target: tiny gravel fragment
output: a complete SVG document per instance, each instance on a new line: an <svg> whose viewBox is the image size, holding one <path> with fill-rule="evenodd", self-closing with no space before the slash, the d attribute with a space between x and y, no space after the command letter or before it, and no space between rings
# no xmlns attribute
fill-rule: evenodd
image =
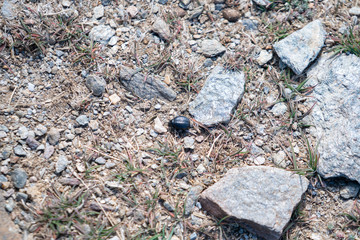
<svg viewBox="0 0 360 240"><path fill-rule="evenodd" d="M89 118L85 115L80 115L80 116L76 118L77 123L82 127L86 127L89 123Z"/></svg>
<svg viewBox="0 0 360 240"><path fill-rule="evenodd" d="M47 141L50 143L48 144L54 145L58 144L60 137L60 131L56 128L52 128L48 131L47 136Z"/></svg>

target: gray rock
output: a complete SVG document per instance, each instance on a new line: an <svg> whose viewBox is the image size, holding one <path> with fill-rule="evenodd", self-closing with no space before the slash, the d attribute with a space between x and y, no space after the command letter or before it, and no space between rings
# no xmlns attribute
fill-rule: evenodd
<svg viewBox="0 0 360 240"><path fill-rule="evenodd" d="M49 132L47 134L47 142L48 140L49 144L54 145L58 144L60 137L60 133L59 129L55 128L50 128Z"/></svg>
<svg viewBox="0 0 360 240"><path fill-rule="evenodd" d="M46 134L47 132L47 127L43 126L45 125L40 124L35 127L35 131L34 131L36 136L42 136Z"/></svg>
<svg viewBox="0 0 360 240"><path fill-rule="evenodd" d="M200 6L188 12L188 19L190 20L198 18L202 13L204 9L204 7L202 6Z"/></svg>
<svg viewBox="0 0 360 240"><path fill-rule="evenodd" d="M106 45L110 39L111 37L115 35L115 30L110 27L111 26L104 25L101 25L93 27L89 34L89 37L94 40Z"/></svg>
<svg viewBox="0 0 360 240"><path fill-rule="evenodd" d="M353 15L360 16L360 7L352 7L349 11L350 14Z"/></svg>
<svg viewBox="0 0 360 240"><path fill-rule="evenodd" d="M331 54L325 54L318 60L317 64L310 69L308 73L308 85L316 86L312 94L314 100L308 101L309 107L316 103L313 109L311 115L304 119L308 123L313 125L317 128L313 133L317 138L319 142L318 150L320 157L318 168L318 172L325 178L332 177L345 177L360 182L360 101L359 97L360 89L360 59L354 55L342 55L331 58Z"/></svg>
<svg viewBox="0 0 360 240"><path fill-rule="evenodd" d="M104 15L104 6L102 5L98 5L100 6L96 6L93 10L94 13L93 16L96 20L97 19L102 18Z"/></svg>
<svg viewBox="0 0 360 240"><path fill-rule="evenodd" d="M316 20L306 25L306 26L301 29L293 33L284 39L274 44L274 48L277 54L283 62L293 70L297 74L301 74L308 66L317 56L324 44L326 36L326 32L320 20Z"/></svg>
<svg viewBox="0 0 360 240"><path fill-rule="evenodd" d="M35 85L31 83L28 83L28 90L32 92L36 91L35 90Z"/></svg>
<svg viewBox="0 0 360 240"><path fill-rule="evenodd" d="M0 131L3 131L7 133L9 132L9 129L4 125L0 125Z"/></svg>
<svg viewBox="0 0 360 240"><path fill-rule="evenodd" d="M271 51L263 50L259 53L259 54L257 58L256 57L256 62L257 60L258 64L262 66L263 65L270 61L272 59L273 55Z"/></svg>
<svg viewBox="0 0 360 240"><path fill-rule="evenodd" d="M18 146L14 147L14 151L15 155L22 157L26 157L27 154L26 151L25 152L21 145L16 145Z"/></svg>
<svg viewBox="0 0 360 240"><path fill-rule="evenodd" d="M185 208L184 210L185 216L189 216L191 213L199 197L201 192L203 189L203 187L199 186L193 186L195 187L191 187L187 196L185 200Z"/></svg>
<svg viewBox="0 0 360 240"><path fill-rule="evenodd" d="M17 169L15 169L11 174L11 178L15 187L18 189L23 189L26 184L28 176L27 175L25 171L19 168Z"/></svg>
<svg viewBox="0 0 360 240"><path fill-rule="evenodd" d="M342 198L346 199L355 198L358 194L360 189L360 185L357 183L355 182L351 182L341 188L340 190L340 194Z"/></svg>
<svg viewBox="0 0 360 240"><path fill-rule="evenodd" d="M205 39L207 40L203 40L201 44L201 50L202 54L206 57L214 57L224 53L226 50L226 49L221 43L214 39Z"/></svg>
<svg viewBox="0 0 360 240"><path fill-rule="evenodd" d="M98 96L98 97L102 95L105 90L106 86L106 81L101 77L95 75L91 75L87 77L86 80L85 84L88 89L92 92L94 96Z"/></svg>
<svg viewBox="0 0 360 240"><path fill-rule="evenodd" d="M96 163L100 165L104 165L106 163L106 159L105 159L102 157L98 157L95 161Z"/></svg>
<svg viewBox="0 0 360 240"><path fill-rule="evenodd" d="M161 81L154 78L150 76L144 77L146 76L136 71L124 66L120 66L120 80L125 87L139 97L150 100L154 98L158 98L165 99L171 101L175 100L177 94L173 90L166 86L166 84ZM143 80L146 79L146 81Z"/></svg>
<svg viewBox="0 0 360 240"><path fill-rule="evenodd" d="M48 159L53 155L55 148L51 145L47 143L46 142L46 146L44 152L44 158L47 159Z"/></svg>
<svg viewBox="0 0 360 240"><path fill-rule="evenodd" d="M250 31L256 31L258 30L258 26L259 22L255 20L251 19L245 19L241 21L245 29L245 30Z"/></svg>
<svg viewBox="0 0 360 240"><path fill-rule="evenodd" d="M24 193L20 192L16 193L16 198L15 198L17 202L24 200L22 201L26 202L28 198L28 195Z"/></svg>
<svg viewBox="0 0 360 240"><path fill-rule="evenodd" d="M195 119L205 125L210 126L218 123L230 121L232 112L243 96L245 84L244 74L242 72L232 71L227 71L222 67L216 66L209 76L200 92L195 99L189 105L189 113L194 116Z"/></svg>
<svg viewBox="0 0 360 240"><path fill-rule="evenodd" d="M105 164L105 168L110 169L116 166L116 164L112 162L106 162Z"/></svg>
<svg viewBox="0 0 360 240"><path fill-rule="evenodd" d="M7 212L11 213L13 210L15 206L16 205L14 200L12 199L14 198L9 198L8 202L9 203L5 204L5 208Z"/></svg>
<svg viewBox="0 0 360 240"><path fill-rule="evenodd" d="M32 150L36 150L40 145L40 144L36 139L32 137L28 137L26 141L26 143L30 148Z"/></svg>
<svg viewBox="0 0 360 240"><path fill-rule="evenodd" d="M169 26L162 18L157 18L154 23L152 27L152 31L159 35L159 37L167 41L169 41L170 40L172 35L171 34Z"/></svg>
<svg viewBox="0 0 360 240"><path fill-rule="evenodd" d="M1 173L0 176L0 183L4 182L8 182L7 178L3 175Z"/></svg>
<svg viewBox="0 0 360 240"><path fill-rule="evenodd" d="M77 123L81 126L84 127L86 127L89 123L89 118L85 115L80 115L80 116L76 118Z"/></svg>
<svg viewBox="0 0 360 240"><path fill-rule="evenodd" d="M56 166L55 173L58 174L65 170L67 166L70 162L68 160L66 156L62 155L61 154L58 158L57 163L56 161Z"/></svg>
<svg viewBox="0 0 360 240"><path fill-rule="evenodd" d="M198 233L194 232L190 235L190 240L196 240L197 238L197 234Z"/></svg>
<svg viewBox="0 0 360 240"><path fill-rule="evenodd" d="M112 37L111 37L108 43L109 46L113 46L116 45L119 39L119 37L118 36L114 36Z"/></svg>
<svg viewBox="0 0 360 240"><path fill-rule="evenodd" d="M29 133L28 129L24 126L20 126L17 132L18 136L19 134L20 139L24 140L25 139L27 138Z"/></svg>
<svg viewBox="0 0 360 240"><path fill-rule="evenodd" d="M1 10L1 13L3 17L9 20L11 20L15 18L16 16L16 12L15 14L16 8L16 4L17 0L4 0Z"/></svg>
<svg viewBox="0 0 360 240"><path fill-rule="evenodd" d="M284 116L284 115L287 111L288 108L287 107L286 103L282 102L275 104L271 110L272 113L276 116Z"/></svg>
<svg viewBox="0 0 360 240"><path fill-rule="evenodd" d="M11 146L6 146L2 151L2 158L3 160L7 159L11 156L12 150L13 150Z"/></svg>
<svg viewBox="0 0 360 240"><path fill-rule="evenodd" d="M268 240L280 239L283 230L289 221L294 209L301 200L303 194L307 189L309 181L304 177L291 172L276 168L259 166L251 167L236 168L229 170L227 174L215 184L206 190L201 194L200 201L202 208L220 219L227 216L231 217L232 221L237 221L250 231Z"/></svg>
<svg viewBox="0 0 360 240"><path fill-rule="evenodd" d="M286 168L286 153L284 151L280 151L272 155L273 160L274 164L282 168Z"/></svg>
<svg viewBox="0 0 360 240"><path fill-rule="evenodd" d="M187 149L194 149L195 147L194 145L195 141L193 137L185 137L184 140L184 148Z"/></svg>

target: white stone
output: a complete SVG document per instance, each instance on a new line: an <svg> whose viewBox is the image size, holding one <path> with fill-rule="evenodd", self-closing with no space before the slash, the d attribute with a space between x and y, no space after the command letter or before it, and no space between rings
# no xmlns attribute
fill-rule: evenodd
<svg viewBox="0 0 360 240"><path fill-rule="evenodd" d="M162 134L167 132L167 130L163 125L160 119L157 117L154 121L154 129L157 133Z"/></svg>

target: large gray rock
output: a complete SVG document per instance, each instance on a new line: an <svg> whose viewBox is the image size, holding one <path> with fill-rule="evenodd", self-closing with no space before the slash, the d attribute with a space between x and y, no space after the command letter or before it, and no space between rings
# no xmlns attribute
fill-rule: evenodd
<svg viewBox="0 0 360 240"><path fill-rule="evenodd" d="M205 210L220 219L229 216L232 221L237 221L250 231L268 240L280 239L283 230L289 221L294 209L301 200L303 194L307 189L309 182L306 178L297 174L277 168L267 167L255 167L233 168L221 180L203 192L200 197L200 202Z"/></svg>
<svg viewBox="0 0 360 240"><path fill-rule="evenodd" d="M287 65L297 74L301 74L307 67L317 56L324 44L326 36L326 32L320 20L316 20L306 25L304 28L303 28L293 33L284 39L278 42L273 46L277 54L283 62Z"/></svg>
<svg viewBox="0 0 360 240"><path fill-rule="evenodd" d="M141 98L147 99L149 100L155 98L160 98L172 101L176 98L176 94L173 90L166 86L166 84L154 78L149 76L145 76L144 74L138 73L130 68L124 66L120 66L120 80L125 87L136 95Z"/></svg>
<svg viewBox="0 0 360 240"><path fill-rule="evenodd" d="M210 126L218 123L230 121L232 112L243 96L245 83L244 73L236 71L228 71L220 66L216 66L207 79L204 86L195 99L189 105L189 113L194 116L195 119L205 125Z"/></svg>
<svg viewBox="0 0 360 240"><path fill-rule="evenodd" d="M152 27L153 32L157 33L161 38L167 41L168 41L172 38L169 26L163 19L159 18L157 18Z"/></svg>
<svg viewBox="0 0 360 240"><path fill-rule="evenodd" d="M311 68L308 73L308 84L315 87L312 95L314 100L307 103L311 106L316 102L311 115L305 119L308 123L315 125L316 129L313 133L317 138L319 142L319 149L320 159L318 168L318 172L325 178L332 177L345 177L360 182L360 98L360 59L354 55L342 55L335 57L330 57L330 54L326 54L319 59L316 65Z"/></svg>
<svg viewBox="0 0 360 240"><path fill-rule="evenodd" d="M102 77L94 75L91 75L87 77L85 83L86 87L92 92L94 96L101 96L105 90L106 86L106 81Z"/></svg>

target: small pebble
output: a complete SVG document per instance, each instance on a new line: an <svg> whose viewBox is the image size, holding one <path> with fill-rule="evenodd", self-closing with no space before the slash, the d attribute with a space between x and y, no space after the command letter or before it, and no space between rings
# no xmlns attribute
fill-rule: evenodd
<svg viewBox="0 0 360 240"><path fill-rule="evenodd" d="M17 168L19 169L15 169L11 174L11 178L15 187L18 189L23 189L26 184L28 176L24 170Z"/></svg>

